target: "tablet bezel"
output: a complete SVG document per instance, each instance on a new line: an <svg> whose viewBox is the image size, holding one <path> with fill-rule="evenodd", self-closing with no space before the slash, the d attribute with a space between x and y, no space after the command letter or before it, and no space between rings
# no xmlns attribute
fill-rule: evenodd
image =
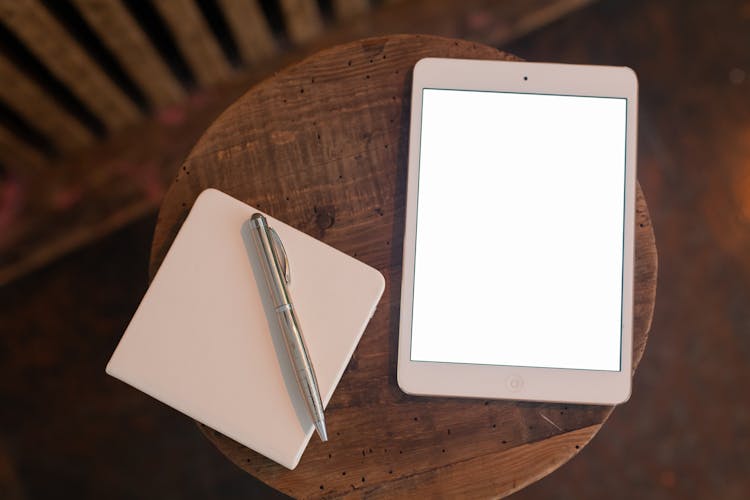
<svg viewBox="0 0 750 500"><path fill-rule="evenodd" d="M628 400L631 391L634 243L638 82L635 73L628 67L593 66L520 62L425 58L415 65L412 90L405 233L404 238L397 378L400 389L409 394L600 404L617 404ZM414 361L410 360L416 232L416 217L419 169L422 94L424 88L623 98L627 99L626 114L625 199L623 266L623 280L620 371L606 371Z"/></svg>

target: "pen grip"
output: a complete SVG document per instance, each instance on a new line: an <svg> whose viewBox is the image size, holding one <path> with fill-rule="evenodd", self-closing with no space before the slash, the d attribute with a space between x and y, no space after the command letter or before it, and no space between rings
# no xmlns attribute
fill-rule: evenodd
<svg viewBox="0 0 750 500"><path fill-rule="evenodd" d="M310 412L316 418L324 412L319 392L316 376L299 328L297 318L291 304L278 308L276 312L285 345L294 371L298 386L304 397L305 402Z"/></svg>

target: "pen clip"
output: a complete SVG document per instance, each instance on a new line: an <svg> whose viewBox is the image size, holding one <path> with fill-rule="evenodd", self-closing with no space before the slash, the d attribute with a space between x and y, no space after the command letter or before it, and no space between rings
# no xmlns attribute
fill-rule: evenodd
<svg viewBox="0 0 750 500"><path fill-rule="evenodd" d="M276 255L277 259L282 258L284 263L278 262L282 267L281 271L287 284L291 284L291 277L288 259L285 249L281 240L277 233L272 227L268 226L268 233L271 236L270 241L273 247L273 250Z"/></svg>

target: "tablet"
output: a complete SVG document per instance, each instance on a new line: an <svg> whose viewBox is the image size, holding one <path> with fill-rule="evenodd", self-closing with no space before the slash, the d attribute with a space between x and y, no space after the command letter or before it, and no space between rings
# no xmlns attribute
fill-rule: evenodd
<svg viewBox="0 0 750 500"><path fill-rule="evenodd" d="M637 77L630 68L428 58L415 65L413 81L398 362L398 385L409 394L604 404L617 404L630 398L631 379L637 99Z"/></svg>

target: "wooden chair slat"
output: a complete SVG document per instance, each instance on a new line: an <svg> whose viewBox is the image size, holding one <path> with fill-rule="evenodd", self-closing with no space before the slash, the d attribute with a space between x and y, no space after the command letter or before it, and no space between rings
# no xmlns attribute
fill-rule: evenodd
<svg viewBox="0 0 750 500"><path fill-rule="evenodd" d="M340 20L345 20L367 12L370 7L368 0L334 0L333 6L336 17Z"/></svg>
<svg viewBox="0 0 750 500"><path fill-rule="evenodd" d="M238 47L242 60L247 63L252 63L264 60L278 52L278 47L264 14L257 0L218 0L218 4L222 11Z"/></svg>
<svg viewBox="0 0 750 500"><path fill-rule="evenodd" d="M139 87L154 107L161 107L176 103L184 97L185 93L181 85L161 58L135 20L119 0L72 0L91 28L111 51L132 79Z"/></svg>
<svg viewBox="0 0 750 500"><path fill-rule="evenodd" d="M79 99L111 130L119 129L138 120L140 116L138 108L106 74L88 54L38 0L5 0L0 3L0 21L23 42L28 49L47 67L52 74L68 87L73 94Z"/></svg>
<svg viewBox="0 0 750 500"><path fill-rule="evenodd" d="M226 80L231 70L228 62L202 14L193 0L154 0L153 4L171 30L182 53L195 75L197 82L202 85L210 85Z"/></svg>
<svg viewBox="0 0 750 500"><path fill-rule="evenodd" d="M314 0L280 0L280 4L287 32L291 41L297 44L301 44L311 40L323 32L323 22L319 7Z"/></svg>
<svg viewBox="0 0 750 500"><path fill-rule="evenodd" d="M93 140L93 134L65 109L49 96L42 87L24 73L11 61L0 52L0 99L9 107L40 132L62 152L69 152L90 144Z"/></svg>

